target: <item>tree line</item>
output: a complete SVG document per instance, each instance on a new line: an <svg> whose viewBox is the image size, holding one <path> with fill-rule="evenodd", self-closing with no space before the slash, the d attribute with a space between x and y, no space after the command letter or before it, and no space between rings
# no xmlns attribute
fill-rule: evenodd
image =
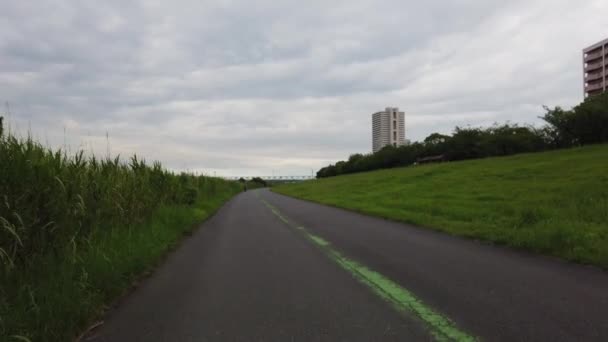
<svg viewBox="0 0 608 342"><path fill-rule="evenodd" d="M510 155L519 153L534 152L608 142L608 92L600 95L590 97L568 111L559 107L551 108L545 107L545 113L541 118L546 124L539 128L529 125L522 125L507 123L484 128L478 127L456 127L451 135L432 133L421 142L396 147L388 145L376 153L351 155L348 160L338 162L322 168L317 173L317 179L339 175L415 164L431 157L436 160L451 161Z"/></svg>

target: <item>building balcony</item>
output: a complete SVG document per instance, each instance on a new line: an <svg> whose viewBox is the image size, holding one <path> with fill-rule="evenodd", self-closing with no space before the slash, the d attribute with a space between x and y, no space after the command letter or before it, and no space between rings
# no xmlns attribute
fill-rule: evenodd
<svg viewBox="0 0 608 342"><path fill-rule="evenodd" d="M586 62L589 62L599 58L602 58L603 56L603 52L604 51L600 50L599 51L591 53L587 53L584 58Z"/></svg>
<svg viewBox="0 0 608 342"><path fill-rule="evenodd" d="M604 63L601 61L594 63L587 63L585 67L585 70L588 71L594 70L602 68Z"/></svg>
<svg viewBox="0 0 608 342"><path fill-rule="evenodd" d="M603 77L603 73L601 72L598 72L594 73L588 73L585 78L586 81L591 81L595 80L600 79Z"/></svg>
<svg viewBox="0 0 608 342"><path fill-rule="evenodd" d="M602 82L598 82L600 83L589 84L585 86L585 90L588 92L591 92L597 90L603 89L603 84Z"/></svg>
<svg viewBox="0 0 608 342"><path fill-rule="evenodd" d="M593 96L598 95L603 93L603 90L601 89L597 89L599 90L590 91L586 91L586 95L589 96Z"/></svg>

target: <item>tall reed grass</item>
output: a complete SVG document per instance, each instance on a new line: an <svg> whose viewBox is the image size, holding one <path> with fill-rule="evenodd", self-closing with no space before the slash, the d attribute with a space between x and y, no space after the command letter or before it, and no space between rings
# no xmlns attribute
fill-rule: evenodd
<svg viewBox="0 0 608 342"><path fill-rule="evenodd" d="M14 340L23 337L45 341L69 339L95 315L99 313L99 307L124 290L137 275L156 262L196 221L204 218L240 189L239 183L214 178L169 172L157 162L150 165L135 155L124 162L119 157L102 159L85 155L82 151L69 155L64 151L47 148L30 138L20 138L3 133L0 137L0 340Z"/></svg>

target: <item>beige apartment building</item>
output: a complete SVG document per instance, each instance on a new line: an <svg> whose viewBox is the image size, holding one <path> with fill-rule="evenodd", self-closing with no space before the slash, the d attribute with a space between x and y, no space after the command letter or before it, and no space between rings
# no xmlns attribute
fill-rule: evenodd
<svg viewBox="0 0 608 342"><path fill-rule="evenodd" d="M584 49L583 54L584 80L584 89L585 97L600 94L608 89L608 64L608 38Z"/></svg>
<svg viewBox="0 0 608 342"><path fill-rule="evenodd" d="M396 108L387 107L384 111L377 112L372 115L372 148L374 153L378 151L387 145L400 146L405 144L405 117L404 112L401 112Z"/></svg>

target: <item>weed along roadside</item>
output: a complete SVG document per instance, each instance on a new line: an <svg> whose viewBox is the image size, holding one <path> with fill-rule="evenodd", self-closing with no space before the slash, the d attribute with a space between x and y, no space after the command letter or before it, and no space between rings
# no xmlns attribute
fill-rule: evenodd
<svg viewBox="0 0 608 342"><path fill-rule="evenodd" d="M155 266L165 254L199 223L211 215L224 203L241 190L239 183L216 178L186 174L175 174L166 170L158 163L149 165L135 156L127 162L116 159L100 159L85 157L82 152L71 155L46 148L31 139L21 139L4 134L0 139L0 324L0 341L68 341L74 339L102 313L108 304L123 293L143 274Z"/></svg>
<svg viewBox="0 0 608 342"><path fill-rule="evenodd" d="M443 231L452 234L472 238L578 262L608 268L608 181L605 157L608 153L608 145L604 144L548 152L430 165L390 169L332 177L274 187L273 191L299 198Z"/></svg>

